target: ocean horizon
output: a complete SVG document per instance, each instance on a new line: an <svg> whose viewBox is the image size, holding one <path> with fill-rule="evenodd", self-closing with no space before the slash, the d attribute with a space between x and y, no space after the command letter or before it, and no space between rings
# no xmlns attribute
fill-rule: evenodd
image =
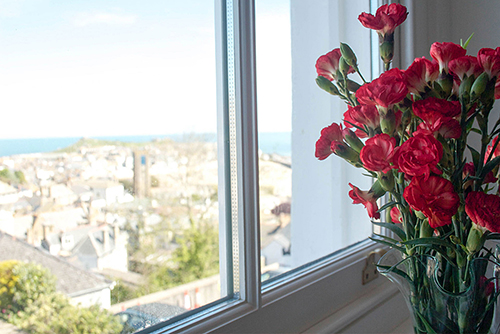
<svg viewBox="0 0 500 334"><path fill-rule="evenodd" d="M150 135L128 136L107 136L85 137L65 137L41 138L0 139L0 157L24 154L43 153L47 153L56 151L65 148L74 144L83 138L89 138L102 140L141 143L150 142L154 140L168 138L177 141L182 141L190 135L188 134L169 134L165 135ZM291 132L264 132L259 134L259 149L268 154L277 154L287 156L291 156ZM216 142L216 133L208 134L201 134L207 142Z"/></svg>

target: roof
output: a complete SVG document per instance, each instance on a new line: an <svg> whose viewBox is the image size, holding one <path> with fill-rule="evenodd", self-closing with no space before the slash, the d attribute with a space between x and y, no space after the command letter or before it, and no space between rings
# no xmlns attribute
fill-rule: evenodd
<svg viewBox="0 0 500 334"><path fill-rule="evenodd" d="M120 187L123 185L120 183L115 181L109 180L102 180L98 179L96 180L89 180L82 184L79 185L82 186L87 186L93 189L103 189L116 187Z"/></svg>
<svg viewBox="0 0 500 334"><path fill-rule="evenodd" d="M0 181L0 195L3 195L17 193L17 189L8 184L4 182Z"/></svg>
<svg viewBox="0 0 500 334"><path fill-rule="evenodd" d="M63 259L53 256L48 253L33 246L23 241L4 233L0 233L0 261L10 260L14 260L37 263L50 270L57 278L56 289L70 297L75 297L91 291L99 290L110 287L112 282L105 279L92 273L79 268L72 265Z"/></svg>

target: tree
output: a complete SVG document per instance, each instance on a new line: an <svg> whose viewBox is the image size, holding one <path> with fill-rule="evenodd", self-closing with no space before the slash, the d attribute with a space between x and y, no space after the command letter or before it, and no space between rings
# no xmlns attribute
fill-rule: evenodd
<svg viewBox="0 0 500 334"><path fill-rule="evenodd" d="M80 333L111 334L120 333L122 326L117 318L96 305L89 307L78 307L70 304L67 298L61 294L57 293L49 293L42 296L28 305L24 311L20 312L17 316L13 317L11 322L28 333L39 334Z"/></svg>
<svg viewBox="0 0 500 334"><path fill-rule="evenodd" d="M116 284L112 290L111 291L111 304L115 304L118 303L138 297L137 294L136 289L134 289L126 285L120 280L116 280Z"/></svg>
<svg viewBox="0 0 500 334"><path fill-rule="evenodd" d="M1 317L20 328L29 333L53 334L66 333L83 333L110 334L120 332L122 326L116 317L96 305L89 307L79 307L72 305L67 297L56 291L56 278L47 269L33 263L27 263L10 260L0 262L0 305L2 309Z"/></svg>
<svg viewBox="0 0 500 334"><path fill-rule="evenodd" d="M171 264L159 267L148 276L148 288L156 291L190 282L219 273L219 259L218 232L215 227L207 223L200 223L185 230L182 236L178 238L179 246L172 254Z"/></svg>
<svg viewBox="0 0 500 334"><path fill-rule="evenodd" d="M26 183L26 179L24 173L21 171L14 171L14 173L5 167L4 169L0 170L0 181L7 183L12 185L12 184L16 185L17 184L22 184Z"/></svg>

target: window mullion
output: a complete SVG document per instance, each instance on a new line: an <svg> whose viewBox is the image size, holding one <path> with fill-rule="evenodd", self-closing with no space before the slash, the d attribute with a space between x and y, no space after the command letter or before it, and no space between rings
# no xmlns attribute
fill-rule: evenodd
<svg viewBox="0 0 500 334"><path fill-rule="evenodd" d="M239 190L239 221L241 230L240 239L244 252L244 259L240 265L240 275L245 277L241 281L244 285L241 290L244 294L243 298L252 305L258 308L261 300L260 293L261 283L260 276L260 248L259 205L257 123L256 76L255 45L255 4L253 0L234 0L233 4L234 8L235 67L236 97L236 113L238 140L238 152L239 168L238 179L240 183Z"/></svg>

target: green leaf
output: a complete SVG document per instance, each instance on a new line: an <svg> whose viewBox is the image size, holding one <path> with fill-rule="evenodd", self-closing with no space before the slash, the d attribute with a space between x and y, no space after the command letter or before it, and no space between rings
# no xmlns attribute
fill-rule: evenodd
<svg viewBox="0 0 500 334"><path fill-rule="evenodd" d="M481 135L482 134L481 130L475 128L471 128L470 131L474 132Z"/></svg>
<svg viewBox="0 0 500 334"><path fill-rule="evenodd" d="M473 32L466 41L464 45L462 45L462 41L461 39L461 44L462 48L467 49L467 47L471 40L474 34Z"/></svg>
<svg viewBox="0 0 500 334"><path fill-rule="evenodd" d="M377 234L374 233L374 235L378 237L387 241L388 242L393 243L394 246L399 247L398 245L400 245L400 241L397 240L383 235Z"/></svg>
<svg viewBox="0 0 500 334"><path fill-rule="evenodd" d="M398 246L395 245L391 243L384 240L374 238L370 237L369 238L369 239L375 242L391 247L398 250L403 253L406 253L406 249L402 247Z"/></svg>
<svg viewBox="0 0 500 334"><path fill-rule="evenodd" d="M430 334L437 334L436 330L435 332L434 330L425 318L421 313L415 310L414 312L417 314L421 322L422 322L425 327L425 333ZM422 329L418 328L419 331Z"/></svg>
<svg viewBox="0 0 500 334"><path fill-rule="evenodd" d="M487 233L485 237L486 239L487 240L500 240L500 233L489 233L488 234Z"/></svg>
<svg viewBox="0 0 500 334"><path fill-rule="evenodd" d="M474 166L478 166L479 164L480 157L480 153L475 149L469 145L467 145L471 153L474 165Z"/></svg>
<svg viewBox="0 0 500 334"><path fill-rule="evenodd" d="M393 232L403 241L407 239L406 234L397 224L391 223L373 222L374 225L380 226L388 229Z"/></svg>
<svg viewBox="0 0 500 334"><path fill-rule="evenodd" d="M380 208L379 208L377 212L381 212L390 207L392 207L397 204L401 204L401 203L396 201L392 201L390 202L385 204Z"/></svg>
<svg viewBox="0 0 500 334"><path fill-rule="evenodd" d="M347 123L353 127L355 127L355 128L368 134L366 130L363 128L352 123L348 121L344 120L345 123Z"/></svg>
<svg viewBox="0 0 500 334"><path fill-rule="evenodd" d="M390 271L395 273L399 275L407 280L409 284L413 284L413 283L410 277L403 271L397 268L402 261L397 264L393 266L388 266L384 265L376 264L377 268L380 268L386 271Z"/></svg>
<svg viewBox="0 0 500 334"><path fill-rule="evenodd" d="M448 241L433 237L430 237L426 238L421 238L409 240L402 242L404 245L423 246L434 245L438 246L442 246L454 249L454 245L449 242Z"/></svg>
<svg viewBox="0 0 500 334"><path fill-rule="evenodd" d="M500 156L496 157L487 163L483 168L480 175L479 174L480 179L484 179L485 176L497 166L500 164Z"/></svg>

